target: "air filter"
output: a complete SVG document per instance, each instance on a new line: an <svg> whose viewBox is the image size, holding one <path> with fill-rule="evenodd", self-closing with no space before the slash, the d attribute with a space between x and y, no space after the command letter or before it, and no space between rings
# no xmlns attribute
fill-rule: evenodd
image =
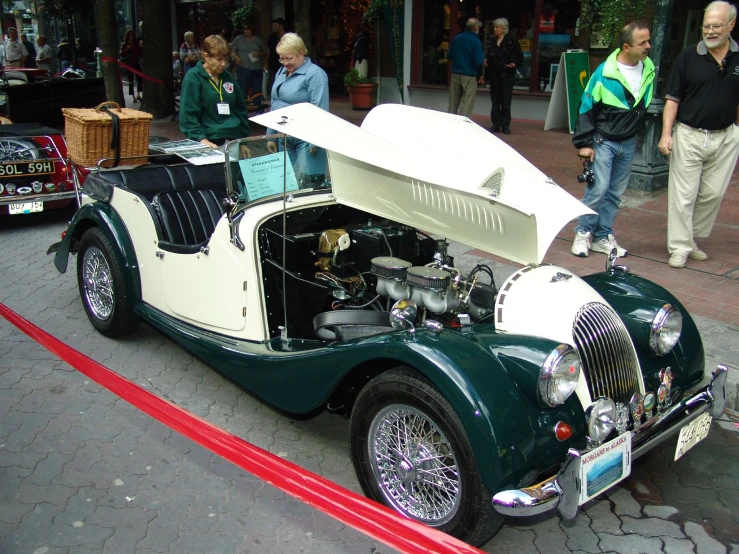
<svg viewBox="0 0 739 554"><path fill-rule="evenodd" d="M407 270L408 276L407 283L417 288L439 291L448 289L450 285L451 274L445 271L431 267L421 266L416 266Z"/></svg>
<svg viewBox="0 0 739 554"><path fill-rule="evenodd" d="M412 266L411 263L398 258L386 256L376 257L371 259L371 273L377 277L391 280L402 281L406 280L408 268Z"/></svg>

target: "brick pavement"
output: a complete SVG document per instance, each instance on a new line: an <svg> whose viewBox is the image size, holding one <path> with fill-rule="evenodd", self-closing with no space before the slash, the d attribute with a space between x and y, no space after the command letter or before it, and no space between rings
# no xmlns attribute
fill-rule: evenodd
<svg viewBox="0 0 739 554"><path fill-rule="evenodd" d="M179 552L384 552L388 549L292 499L165 428L72 370L4 321L0 319L0 553ZM77 291L74 263L67 274L57 275L44 251L65 227L69 212L48 213L0 221L0 300L72 346L158 394L261 447L297 463L355 491L359 490L348 455L348 425L343 419L324 413L311 420L294 420L270 409L145 324L131 337L117 342L94 333L84 314ZM576 552L655 552L739 553L739 463L739 433L728 420L715 423L707 440L676 463L671 462L675 440L666 442L635 464L632 477L600 499L586 505L575 522L563 522L555 515L505 521L506 525L483 549L488 552L538 552L542 554ZM542 146L542 138L568 145L568 135L552 133L537 135L538 124L531 124L531 136L517 129L530 123L517 121L509 140L528 140L531 148ZM577 173L580 164L561 159L547 172L563 183ZM152 133L177 138L176 125L156 124ZM474 251L459 251L459 259L471 263L479 258ZM551 249L569 251L567 232ZM345 110L349 120L362 116L333 101L335 111ZM595 269L601 269L603 257L585 259ZM562 265L572 268L579 258L567 255ZM632 256L628 263L661 263Z"/></svg>

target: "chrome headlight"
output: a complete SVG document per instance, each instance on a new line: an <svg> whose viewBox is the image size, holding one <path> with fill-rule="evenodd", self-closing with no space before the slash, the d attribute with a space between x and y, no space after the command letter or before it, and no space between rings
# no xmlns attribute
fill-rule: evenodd
<svg viewBox="0 0 739 554"><path fill-rule="evenodd" d="M590 406L586 412L586 417L588 428L588 436L593 441L599 443L606 439L615 426L615 403L609 398L599 398L594 404Z"/></svg>
<svg viewBox="0 0 739 554"><path fill-rule="evenodd" d="M681 334L683 318L681 312L670 304L665 304L657 313L651 325L649 344L650 348L655 354L664 355L671 351L679 339Z"/></svg>
<svg viewBox="0 0 739 554"><path fill-rule="evenodd" d="M538 393L539 399L544 405L552 407L563 404L575 390L581 371L581 361L578 353L569 345L561 344L551 352L541 368L538 383Z"/></svg>

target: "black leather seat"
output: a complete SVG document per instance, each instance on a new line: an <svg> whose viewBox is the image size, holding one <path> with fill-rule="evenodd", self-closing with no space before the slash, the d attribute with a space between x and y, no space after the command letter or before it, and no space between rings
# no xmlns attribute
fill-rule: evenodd
<svg viewBox="0 0 739 554"><path fill-rule="evenodd" d="M206 188L204 189L176 190L157 193L152 200L152 206L161 224L163 237L158 243L160 248L179 253L190 253L198 251L207 244L219 220L224 213L224 205L225 195L221 190Z"/></svg>

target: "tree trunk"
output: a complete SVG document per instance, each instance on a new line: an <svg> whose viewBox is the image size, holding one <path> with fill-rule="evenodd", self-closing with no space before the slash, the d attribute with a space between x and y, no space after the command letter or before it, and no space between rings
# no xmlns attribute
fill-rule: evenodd
<svg viewBox="0 0 739 554"><path fill-rule="evenodd" d="M99 35L103 58L102 69L106 92L106 96L109 101L117 102L121 106L125 105L122 87L117 62L118 49L116 24L115 17L114 0L97 0L98 19ZM73 49L74 43L69 46ZM107 59L112 61L104 61Z"/></svg>
<svg viewBox="0 0 739 554"><path fill-rule="evenodd" d="M310 20L311 12L311 0L294 0L294 11L295 31L303 40L306 46L308 53L307 55L315 62L318 58L312 50L312 40Z"/></svg>
<svg viewBox="0 0 739 554"><path fill-rule="evenodd" d="M164 85L144 79L144 85L142 110L151 113L155 119L170 116L174 113L173 76L172 71L172 40L171 23L172 17L169 0L148 0L143 4L144 68L144 73L153 78L163 81Z"/></svg>

